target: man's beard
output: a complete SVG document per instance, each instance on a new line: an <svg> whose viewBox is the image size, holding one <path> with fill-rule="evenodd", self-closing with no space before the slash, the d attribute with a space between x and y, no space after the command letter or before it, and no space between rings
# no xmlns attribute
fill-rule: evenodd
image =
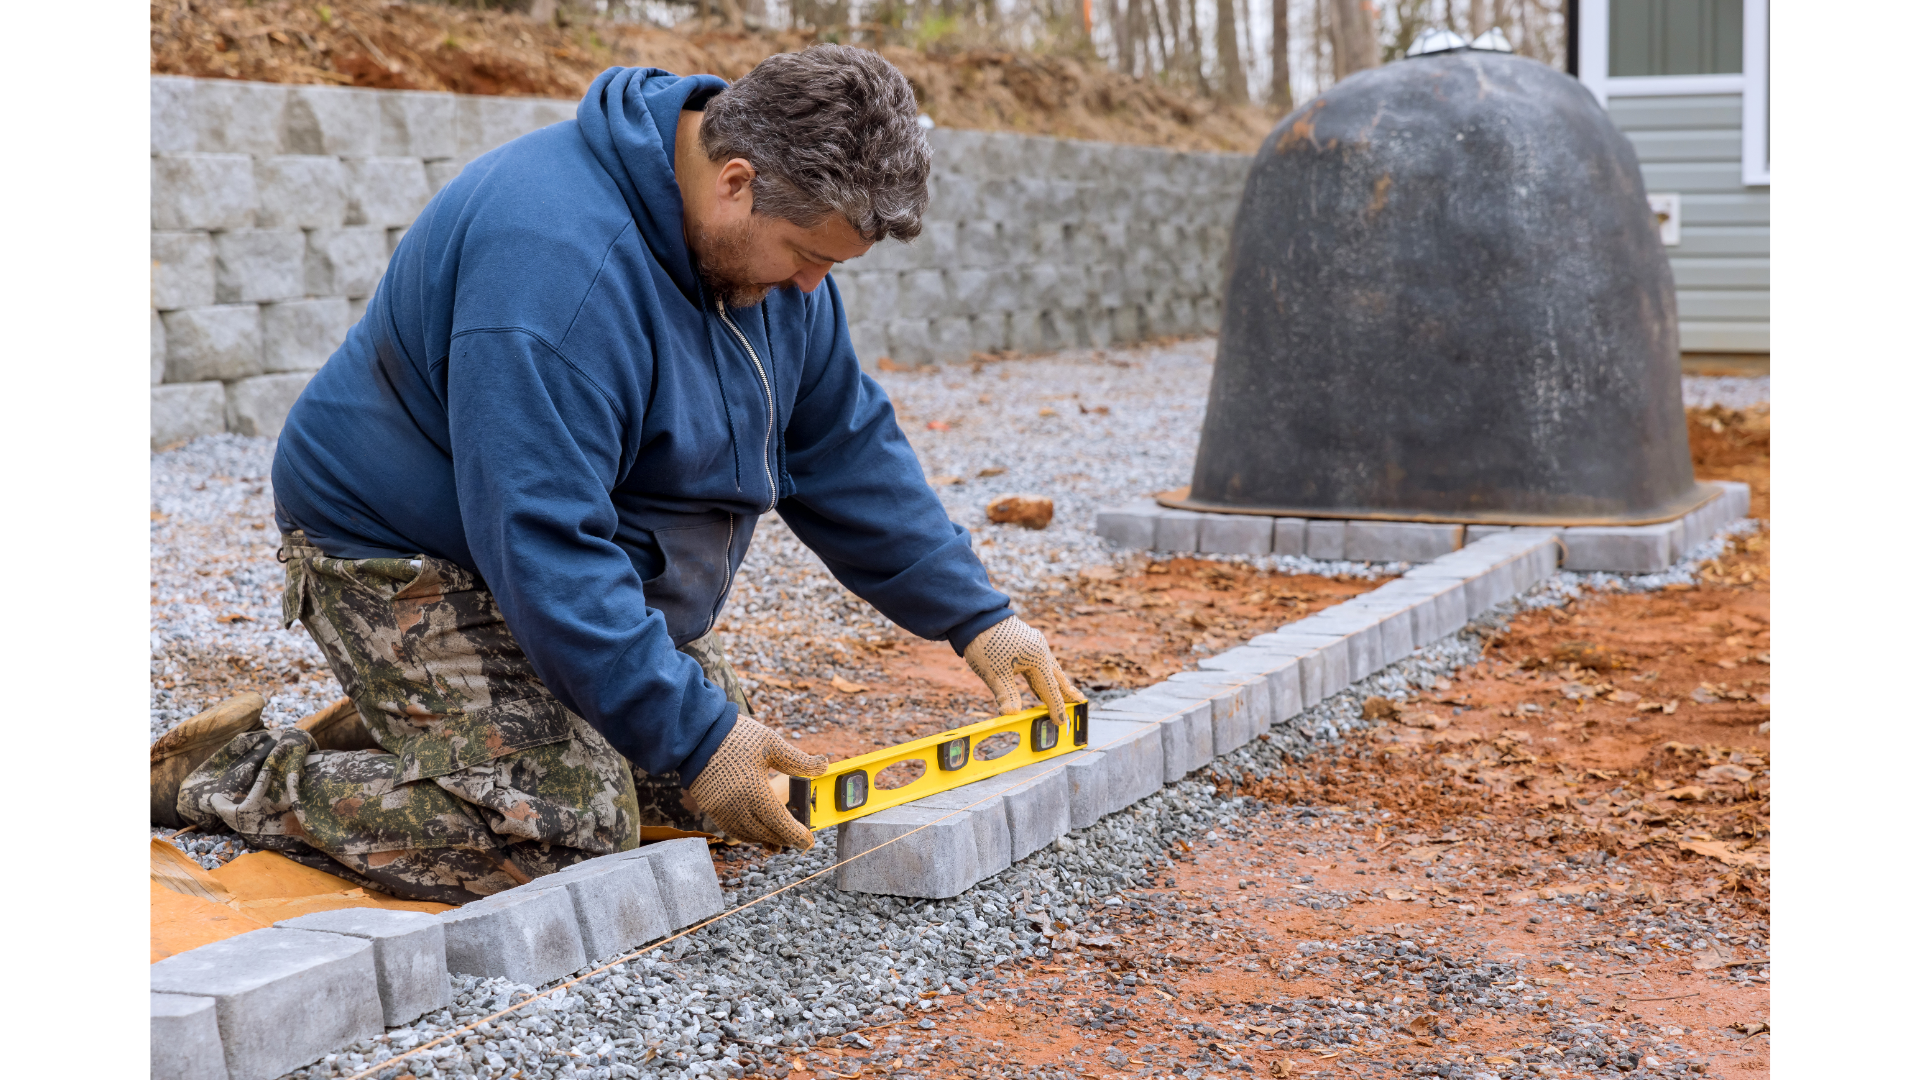
<svg viewBox="0 0 1920 1080"><path fill-rule="evenodd" d="M731 308L750 308L760 303L772 289L783 283L759 283L748 278L746 269L753 240L758 232L757 220L750 214L746 220L733 227L696 231L691 246L700 278L708 290Z"/></svg>

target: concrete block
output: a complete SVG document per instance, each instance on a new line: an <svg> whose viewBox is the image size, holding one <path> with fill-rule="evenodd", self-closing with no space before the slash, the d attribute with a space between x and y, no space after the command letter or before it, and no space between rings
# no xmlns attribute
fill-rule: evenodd
<svg viewBox="0 0 1920 1080"><path fill-rule="evenodd" d="M463 156L444 160L430 160L425 162L427 182L430 193L437 193L456 177L463 169L468 159Z"/></svg>
<svg viewBox="0 0 1920 1080"><path fill-rule="evenodd" d="M1272 519L1273 529L1270 550L1273 555L1305 556L1306 552L1308 519L1279 517Z"/></svg>
<svg viewBox="0 0 1920 1080"><path fill-rule="evenodd" d="M889 352L894 361L910 364L923 364L931 361L933 357L928 322L925 318L895 318L887 321L887 333Z"/></svg>
<svg viewBox="0 0 1920 1080"><path fill-rule="evenodd" d="M653 866L658 893L667 911L673 930L679 930L719 914L725 907L725 901L705 840L698 838L683 838L647 844L635 850Z"/></svg>
<svg viewBox="0 0 1920 1080"><path fill-rule="evenodd" d="M149 966L151 991L213 998L226 1070L233 1080L267 1080L309 1063L342 1046L384 1031L371 942L360 938L269 928L222 940L171 956Z"/></svg>
<svg viewBox="0 0 1920 1080"><path fill-rule="evenodd" d="M252 159L243 155L162 155L151 158L150 173L151 228L155 230L218 230L248 228L254 224L256 204Z"/></svg>
<svg viewBox="0 0 1920 1080"><path fill-rule="evenodd" d="M1514 527L1507 525L1467 525L1465 535L1465 543L1470 544L1489 537L1511 532Z"/></svg>
<svg viewBox="0 0 1920 1080"><path fill-rule="evenodd" d="M1465 529L1463 525L1357 520L1347 522L1343 536L1344 558L1374 562L1429 562L1462 546Z"/></svg>
<svg viewBox="0 0 1920 1080"><path fill-rule="evenodd" d="M879 358L888 355L886 331L884 323L870 321L849 324L850 343L863 368L869 371L877 370L874 366Z"/></svg>
<svg viewBox="0 0 1920 1080"><path fill-rule="evenodd" d="M158 310L150 310L150 385L158 385L163 381L165 372L166 350L165 326Z"/></svg>
<svg viewBox="0 0 1920 1080"><path fill-rule="evenodd" d="M174 232L156 231L149 234L152 267L151 302L153 308L161 312L215 304L215 252L212 237L204 232Z"/></svg>
<svg viewBox="0 0 1920 1080"><path fill-rule="evenodd" d="M345 297L335 296L321 299L290 301L263 305L260 309L263 369L268 373L317 371L344 339L349 327L347 304Z"/></svg>
<svg viewBox="0 0 1920 1080"><path fill-rule="evenodd" d="M184 309L161 314L167 339L166 383L180 383L243 378L262 373L262 348L259 309L250 303Z"/></svg>
<svg viewBox="0 0 1920 1080"><path fill-rule="evenodd" d="M904 317L929 319L947 314L950 308L944 273L937 269L919 269L900 274L898 308L899 314Z"/></svg>
<svg viewBox="0 0 1920 1080"><path fill-rule="evenodd" d="M226 430L226 391L222 383L215 381L158 385L151 388L150 420L150 446L156 450L203 435L221 433Z"/></svg>
<svg viewBox="0 0 1920 1080"><path fill-rule="evenodd" d="M1306 522L1306 555L1311 558L1326 560L1338 560L1346 558L1345 549L1345 533L1347 522L1314 519Z"/></svg>
<svg viewBox="0 0 1920 1080"><path fill-rule="evenodd" d="M1163 511L1156 523L1154 548L1161 551L1182 552L1193 552L1198 550L1198 528L1203 515L1189 511L1167 509Z"/></svg>
<svg viewBox="0 0 1920 1080"><path fill-rule="evenodd" d="M1433 590L1427 602L1416 605L1413 609L1413 639L1415 648L1423 648L1455 633L1464 628L1467 618L1465 608L1465 586L1457 581L1433 582Z"/></svg>
<svg viewBox="0 0 1920 1080"><path fill-rule="evenodd" d="M288 90L284 85L221 79L198 79L193 90L191 112L195 125L195 150L204 153L268 156L284 152L281 135L282 122Z"/></svg>
<svg viewBox="0 0 1920 1080"><path fill-rule="evenodd" d="M1128 719L1113 720L1089 718L1089 747L1101 753L1107 764L1106 775L1108 802L1106 813L1117 811L1158 791L1166 780L1164 741L1156 724Z"/></svg>
<svg viewBox="0 0 1920 1080"><path fill-rule="evenodd" d="M1142 500L1123 507L1097 510L1095 521L1095 534L1123 548L1145 550L1155 547L1155 527L1163 509L1149 500Z"/></svg>
<svg viewBox="0 0 1920 1080"><path fill-rule="evenodd" d="M216 300L222 304L231 304L301 298L305 293L305 236L300 230L237 229L215 234L216 268Z"/></svg>
<svg viewBox="0 0 1920 1080"><path fill-rule="evenodd" d="M1137 694L1094 710L1090 715L1108 719L1125 719L1156 724L1162 734L1164 782L1170 783L1209 763L1213 759L1211 709L1209 702L1166 698L1155 698Z"/></svg>
<svg viewBox="0 0 1920 1080"><path fill-rule="evenodd" d="M380 141L381 121L380 92L346 87L296 85L288 87L282 130L282 153L344 157L366 157L374 154Z"/></svg>
<svg viewBox="0 0 1920 1080"><path fill-rule="evenodd" d="M1340 606L1351 606L1378 619L1375 628L1377 636L1378 662L1382 668L1404 659L1413 652L1414 603L1392 598L1364 595Z"/></svg>
<svg viewBox="0 0 1920 1080"><path fill-rule="evenodd" d="M1350 635L1337 632L1319 633L1298 629L1298 624L1292 624L1274 633L1255 637L1246 647L1251 651L1268 653L1275 659L1268 662L1277 664L1286 657L1294 657L1297 666L1301 708L1309 707L1344 688L1352 680L1349 664ZM1203 670L1208 662L1202 661Z"/></svg>
<svg viewBox="0 0 1920 1080"><path fill-rule="evenodd" d="M1271 550L1273 531L1270 518L1264 516L1208 513L1202 514L1198 529L1198 551L1205 553L1260 555L1268 554Z"/></svg>
<svg viewBox="0 0 1920 1080"><path fill-rule="evenodd" d="M1007 809L1002 798L1007 786L991 779L933 795L906 805L919 809L955 814L964 819L972 833L976 881L993 875L1009 867L1013 863L1012 842Z"/></svg>
<svg viewBox="0 0 1920 1080"><path fill-rule="evenodd" d="M219 1033L215 998L151 992L150 997L150 1075L153 1080L229 1080Z"/></svg>
<svg viewBox="0 0 1920 1080"><path fill-rule="evenodd" d="M282 155L257 159L254 164L254 178L257 201L255 224L262 228L337 228L345 221L347 210L347 170L339 159L331 156L304 156Z"/></svg>
<svg viewBox="0 0 1920 1080"><path fill-rule="evenodd" d="M318 912L274 924L277 928L335 934L368 940L372 944L375 976L385 1027L396 1027L452 1002L451 985L446 965L445 932L441 920L427 913L369 908L356 908Z"/></svg>
<svg viewBox="0 0 1920 1080"><path fill-rule="evenodd" d="M1108 811L1113 797L1110 792L1109 777L1111 765L1102 751L1080 750L1066 758L1064 769L1069 789L1070 828L1082 829L1093 825Z"/></svg>
<svg viewBox="0 0 1920 1080"><path fill-rule="evenodd" d="M411 225L431 197L425 165L417 158L378 158L350 159L345 163L346 181L346 224L405 228Z"/></svg>
<svg viewBox="0 0 1920 1080"><path fill-rule="evenodd" d="M358 324L364 318L370 301L370 297L348 298L348 319L350 327Z"/></svg>
<svg viewBox="0 0 1920 1080"><path fill-rule="evenodd" d="M1304 642L1277 638L1273 635L1261 635L1248 644L1200 661L1199 666L1203 672L1244 673L1258 674L1266 680L1269 713L1268 720L1269 727L1297 714L1301 707L1307 674L1306 661L1311 654L1334 645L1334 638L1314 638Z"/></svg>
<svg viewBox="0 0 1920 1080"><path fill-rule="evenodd" d="M237 434L277 438L293 405L312 377L311 372L260 375L227 384L226 430Z"/></svg>
<svg viewBox="0 0 1920 1080"><path fill-rule="evenodd" d="M364 299L372 295L388 264L389 252L385 227L379 226L351 226L337 229L314 230L307 233L304 263L305 293L312 296L342 296L351 299Z"/></svg>
<svg viewBox="0 0 1920 1080"><path fill-rule="evenodd" d="M1503 560L1464 582L1467 615L1470 619L1476 617L1515 594L1513 569L1510 560Z"/></svg>
<svg viewBox="0 0 1920 1080"><path fill-rule="evenodd" d="M843 863L836 871L836 886L844 891L938 899L956 896L982 879L975 838L976 825L965 814L906 805L891 808L838 826L837 852Z"/></svg>
<svg viewBox="0 0 1920 1080"><path fill-rule="evenodd" d="M1288 627L1304 633L1346 637L1348 653L1348 677L1350 681L1366 678L1384 666L1377 614L1362 608L1344 603L1309 616Z"/></svg>
<svg viewBox="0 0 1920 1080"><path fill-rule="evenodd" d="M965 359L972 352L972 331L971 320L963 315L946 315L930 320L928 329L929 345L935 360L945 362Z"/></svg>
<svg viewBox="0 0 1920 1080"><path fill-rule="evenodd" d="M196 149L196 136L193 101L197 80L189 77L157 75L150 77L150 152L155 155L189 153Z"/></svg>
<svg viewBox="0 0 1920 1080"><path fill-rule="evenodd" d="M606 960L647 942L666 937L673 929L650 862L645 859L610 856L592 859L531 882L523 887L531 890L564 889L572 902L585 956L591 963Z"/></svg>
<svg viewBox="0 0 1920 1080"><path fill-rule="evenodd" d="M1216 756L1235 750L1272 724L1272 695L1267 676L1256 673L1222 672L1186 672L1184 679L1176 677L1148 689L1152 693L1171 697L1207 700L1212 706L1213 748Z"/></svg>
<svg viewBox="0 0 1920 1080"><path fill-rule="evenodd" d="M1737 521L1748 517L1751 511L1751 495L1750 486L1744 482L1724 481L1709 481L1721 487L1726 492L1728 521Z"/></svg>
<svg viewBox="0 0 1920 1080"><path fill-rule="evenodd" d="M1050 843L1071 828L1071 788L1061 761L1048 760L1031 764L965 787L917 801L912 805L929 808L959 809L980 798L982 786L997 792L1001 809L1006 819L1011 861L1017 862Z"/></svg>
<svg viewBox="0 0 1920 1080"><path fill-rule="evenodd" d="M1678 521L1653 526L1575 527L1561 531L1560 536L1566 548L1563 567L1571 571L1606 571L1622 573L1648 573L1666 569L1682 552L1676 547L1684 538L1682 526Z"/></svg>
<svg viewBox="0 0 1920 1080"><path fill-rule="evenodd" d="M462 95L456 98L455 117L455 156L472 159L539 127L538 117L530 107L529 99L491 96Z"/></svg>
<svg viewBox="0 0 1920 1080"><path fill-rule="evenodd" d="M426 159L449 158L456 154L455 127L456 96L448 93L418 92L389 92L378 95L379 115L379 130L374 153L380 156Z"/></svg>
<svg viewBox="0 0 1920 1080"><path fill-rule="evenodd" d="M444 927L447 971L489 978L504 977L512 981L538 986L566 976L588 965L571 898L561 889L530 890L524 885L437 915Z"/></svg>
<svg viewBox="0 0 1920 1080"><path fill-rule="evenodd" d="M989 311L973 315L969 319L972 351L993 353L1005 350L1009 343L1008 318L1004 312Z"/></svg>

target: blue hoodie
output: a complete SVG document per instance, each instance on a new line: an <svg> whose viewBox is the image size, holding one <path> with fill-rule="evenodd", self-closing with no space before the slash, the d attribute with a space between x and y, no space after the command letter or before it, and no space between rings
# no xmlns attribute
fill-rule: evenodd
<svg viewBox="0 0 1920 1080"><path fill-rule="evenodd" d="M755 309L724 309L703 288L683 236L682 200L672 170L678 117L725 88L718 78L614 67L595 80L572 120L526 135L475 160L435 196L401 242L367 312L295 403L279 441L272 475L281 529L300 529L328 556L350 559L428 555L472 569L484 580L543 683L641 769L693 781L734 724L736 709L679 647L715 625L760 514L773 509L844 585L909 631L956 647L1012 613L929 486L880 386L860 372L832 277L811 293L777 288Z"/></svg>

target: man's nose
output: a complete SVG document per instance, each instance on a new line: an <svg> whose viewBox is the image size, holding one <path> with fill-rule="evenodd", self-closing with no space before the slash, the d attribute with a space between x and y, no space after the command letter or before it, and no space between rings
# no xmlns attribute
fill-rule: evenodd
<svg viewBox="0 0 1920 1080"><path fill-rule="evenodd" d="M806 293L811 293L820 285L829 271L828 268L803 270L792 277L789 281Z"/></svg>

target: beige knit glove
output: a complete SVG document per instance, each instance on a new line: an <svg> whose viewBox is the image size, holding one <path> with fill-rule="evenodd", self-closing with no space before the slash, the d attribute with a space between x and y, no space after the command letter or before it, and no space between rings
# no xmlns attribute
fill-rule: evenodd
<svg viewBox="0 0 1920 1080"><path fill-rule="evenodd" d="M1016 617L1010 617L994 625L974 638L964 650L964 660L992 694L1002 715L1022 709L1018 677L1024 680L1037 699L1046 705L1055 724L1067 725L1066 706L1068 702L1085 702L1087 697L1070 684L1064 671L1055 660L1042 633Z"/></svg>
<svg viewBox="0 0 1920 1080"><path fill-rule="evenodd" d="M767 845L810 849L814 842L812 833L793 818L768 783L768 767L791 775L810 778L823 775L830 760L824 755L806 755L761 723L741 714L736 720L733 728L688 790L695 803L715 820L728 837Z"/></svg>

